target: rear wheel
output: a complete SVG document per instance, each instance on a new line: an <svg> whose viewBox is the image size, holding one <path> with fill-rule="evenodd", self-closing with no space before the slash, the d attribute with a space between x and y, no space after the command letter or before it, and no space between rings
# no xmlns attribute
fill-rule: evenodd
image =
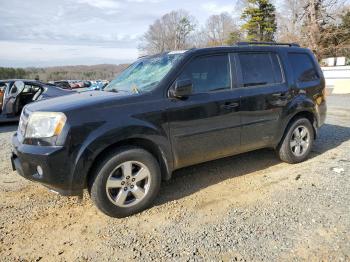
<svg viewBox="0 0 350 262"><path fill-rule="evenodd" d="M159 191L161 180L161 175L159 166L157 160L148 152L139 148L127 147L110 154L104 160L95 171L94 176L89 185L91 198L95 204L101 211L109 216L116 217L125 217L139 212L150 206Z"/></svg>
<svg viewBox="0 0 350 262"><path fill-rule="evenodd" d="M288 163L297 163L306 160L311 150L314 140L314 131L312 126L309 120L305 118L298 118L290 125L280 145L277 149L278 154L281 160Z"/></svg>

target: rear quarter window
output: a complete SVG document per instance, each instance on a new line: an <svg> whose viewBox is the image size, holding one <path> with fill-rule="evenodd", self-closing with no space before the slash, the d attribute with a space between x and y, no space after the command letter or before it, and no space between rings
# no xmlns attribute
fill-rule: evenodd
<svg viewBox="0 0 350 262"><path fill-rule="evenodd" d="M305 53L289 53L288 56L297 82L306 82L313 81L319 79L319 77L316 69L314 63L309 55Z"/></svg>

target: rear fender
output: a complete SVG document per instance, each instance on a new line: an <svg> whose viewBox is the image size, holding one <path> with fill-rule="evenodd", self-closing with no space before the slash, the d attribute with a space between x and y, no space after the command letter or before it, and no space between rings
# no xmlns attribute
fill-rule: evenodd
<svg viewBox="0 0 350 262"><path fill-rule="evenodd" d="M276 137L275 145L278 145L282 138L289 124L298 115L303 115L304 112L308 119L311 115L313 119L312 124L314 127L314 131L317 132L317 122L318 122L316 105L315 104L312 99L309 98L305 95L299 95L293 99L287 106L283 112L284 116L282 116L281 128L280 128L277 136Z"/></svg>

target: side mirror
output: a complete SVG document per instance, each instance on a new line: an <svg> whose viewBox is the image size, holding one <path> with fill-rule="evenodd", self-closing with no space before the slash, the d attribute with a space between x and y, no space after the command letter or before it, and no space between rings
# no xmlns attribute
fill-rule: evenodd
<svg viewBox="0 0 350 262"><path fill-rule="evenodd" d="M175 82L175 86L170 90L170 95L173 97L178 98L182 98L187 97L192 94L193 85L191 80L179 80Z"/></svg>

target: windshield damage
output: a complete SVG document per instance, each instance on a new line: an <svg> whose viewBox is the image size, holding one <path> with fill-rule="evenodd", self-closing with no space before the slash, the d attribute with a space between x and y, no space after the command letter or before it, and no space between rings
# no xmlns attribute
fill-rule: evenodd
<svg viewBox="0 0 350 262"><path fill-rule="evenodd" d="M147 92L153 90L174 66L183 56L183 52L175 53L171 53L150 57L146 57L141 59L137 61L126 69L109 84L104 90L111 92L126 92L136 94Z"/></svg>

